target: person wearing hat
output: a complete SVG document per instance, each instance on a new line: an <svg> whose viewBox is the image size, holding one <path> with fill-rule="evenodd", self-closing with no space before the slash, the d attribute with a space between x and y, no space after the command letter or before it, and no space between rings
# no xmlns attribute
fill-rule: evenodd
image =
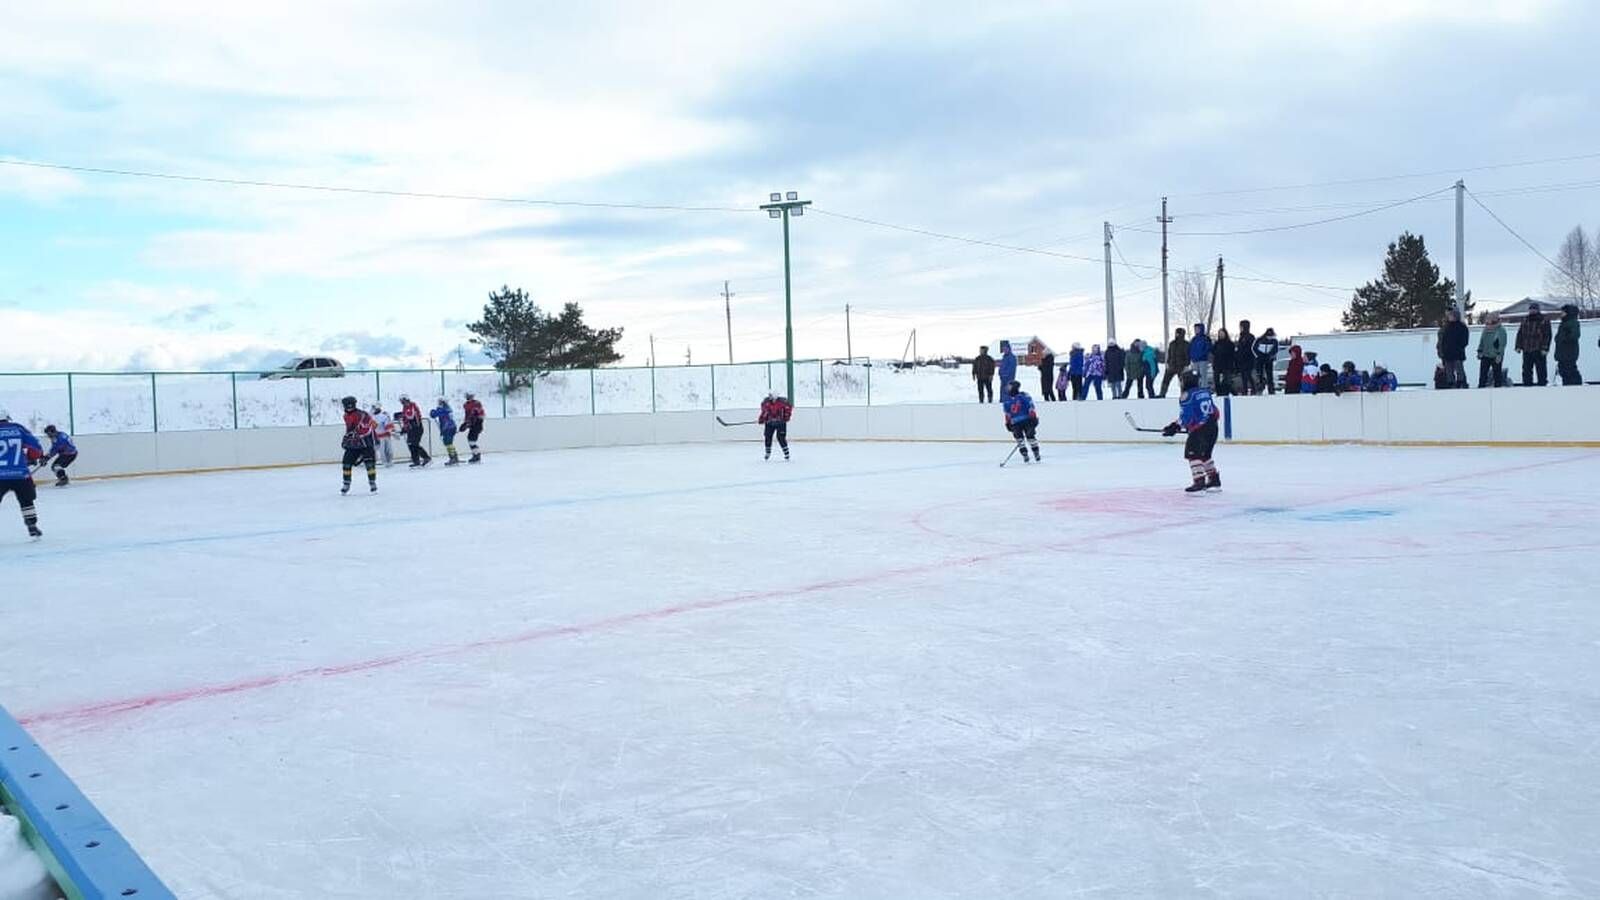
<svg viewBox="0 0 1600 900"><path fill-rule="evenodd" d="M44 456L44 450L38 439L22 424L11 421L9 413L0 408L0 502L9 494L15 494L19 503L23 520L30 538L42 538L35 506L36 488L31 476L33 463Z"/></svg>
<svg viewBox="0 0 1600 900"><path fill-rule="evenodd" d="M972 363L972 377L977 386L978 400L981 404L994 401L993 381L996 369L995 359L990 355L988 345L980 346L979 353Z"/></svg>
<svg viewBox="0 0 1600 900"><path fill-rule="evenodd" d="M1551 327L1540 306L1534 302L1523 321L1519 324L1515 338L1515 346L1522 359L1522 386L1535 385L1534 375L1537 371L1537 385L1544 386L1548 384L1547 356L1552 340Z"/></svg>
<svg viewBox="0 0 1600 900"><path fill-rule="evenodd" d="M1582 378L1577 366L1580 350L1580 341L1581 329L1579 308L1574 304L1567 304L1562 307L1563 316L1555 336L1555 351L1554 355L1562 385L1566 386L1582 384Z"/></svg>

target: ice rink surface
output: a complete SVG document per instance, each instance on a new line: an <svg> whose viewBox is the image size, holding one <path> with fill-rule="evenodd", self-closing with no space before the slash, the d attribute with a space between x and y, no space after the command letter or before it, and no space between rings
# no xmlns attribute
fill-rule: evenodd
<svg viewBox="0 0 1600 900"><path fill-rule="evenodd" d="M1043 466L996 468L1006 445L798 444L793 462L764 462L752 443L490 455L481 467L382 470L379 495L339 497L337 467L91 482L40 491L44 543L25 544L12 499L0 509L0 562L6 574L0 697L184 898L785 897L789 898L1600 896L1600 451L1220 446L1223 494L1184 496L1188 473L1176 446L1047 446Z"/></svg>

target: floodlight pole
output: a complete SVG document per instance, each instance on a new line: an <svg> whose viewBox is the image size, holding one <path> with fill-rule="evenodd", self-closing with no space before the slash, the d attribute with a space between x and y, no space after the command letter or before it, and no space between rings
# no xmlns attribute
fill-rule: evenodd
<svg viewBox="0 0 1600 900"><path fill-rule="evenodd" d="M789 221L791 213L802 216L804 207L810 205L811 201L798 200L794 192L789 192L787 200L777 201L775 193L773 202L764 204L759 208L769 211L769 215L776 212L781 216L783 223L785 300L785 321L787 397L792 404L795 400L794 371L794 351L792 321L792 296Z"/></svg>

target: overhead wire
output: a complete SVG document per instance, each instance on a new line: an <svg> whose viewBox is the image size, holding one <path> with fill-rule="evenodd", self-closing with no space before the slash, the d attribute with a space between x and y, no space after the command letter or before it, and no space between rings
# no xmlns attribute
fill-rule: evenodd
<svg viewBox="0 0 1600 900"><path fill-rule="evenodd" d="M1588 284L1569 270L1552 260L1508 224L1469 189L1465 189L1466 194L1496 222L1506 231L1544 262L1576 283L1582 285L1586 293L1590 290ZM1584 297L1584 301L1592 301L1593 297Z"/></svg>

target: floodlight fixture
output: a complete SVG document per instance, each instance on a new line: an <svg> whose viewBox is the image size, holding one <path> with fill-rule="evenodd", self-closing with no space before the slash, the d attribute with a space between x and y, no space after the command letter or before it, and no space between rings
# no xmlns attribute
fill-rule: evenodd
<svg viewBox="0 0 1600 900"><path fill-rule="evenodd" d="M769 217L775 219L781 217L782 213L781 209L768 209Z"/></svg>
<svg viewBox="0 0 1600 900"><path fill-rule="evenodd" d="M804 206L795 206L792 211L792 215L797 216L804 216Z"/></svg>
<svg viewBox="0 0 1600 900"><path fill-rule="evenodd" d="M781 193L774 192L769 194L769 198L770 202L779 202L783 199Z"/></svg>
<svg viewBox="0 0 1600 900"><path fill-rule="evenodd" d="M798 194L794 191L788 191L785 199L789 201L794 201L798 199ZM774 201L778 198L774 197Z"/></svg>

